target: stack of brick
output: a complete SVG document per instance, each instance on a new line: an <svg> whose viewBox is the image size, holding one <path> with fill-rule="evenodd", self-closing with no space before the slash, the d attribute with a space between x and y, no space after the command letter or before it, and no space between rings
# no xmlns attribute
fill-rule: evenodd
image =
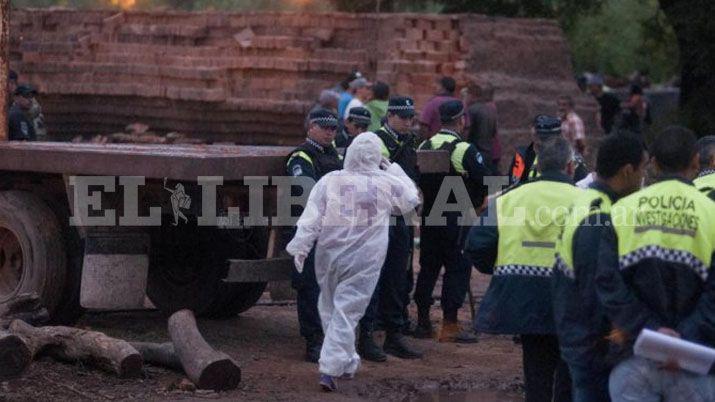
<svg viewBox="0 0 715 402"><path fill-rule="evenodd" d="M461 81L472 78L490 82L496 89L502 131L508 144L524 140L532 116L540 112L555 112L555 98L561 94L573 94L584 115L591 117L596 105L580 94L572 78L569 52L559 27L551 21L489 18L477 15L371 14L214 13L74 11L70 10L14 10L11 20L11 65L40 88L48 129L59 137L115 132L132 122L143 122L158 132L181 131L213 141L252 144L293 144L301 140L303 117L320 91L333 86L354 69L391 84L394 93L413 95L419 108L433 95L435 78L449 74Z"/></svg>

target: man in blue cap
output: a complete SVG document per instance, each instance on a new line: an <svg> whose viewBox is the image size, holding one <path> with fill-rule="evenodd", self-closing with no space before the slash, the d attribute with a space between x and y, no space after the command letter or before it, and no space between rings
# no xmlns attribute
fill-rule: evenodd
<svg viewBox="0 0 715 402"><path fill-rule="evenodd" d="M342 168L342 161L333 144L338 126L338 120L334 113L323 108L310 113L308 120L308 131L306 141L289 154L286 170L287 174L294 177L302 176L311 178L316 182L323 176L328 173ZM306 361L317 363L319 359L323 338L323 331L317 306L320 290L315 276L314 255L314 249L305 260L303 272L293 271L292 276L292 284L297 293L297 310L301 335L306 339ZM295 206L291 212L292 216L297 217L302 213L302 208ZM294 230L286 234L293 238ZM295 193L291 196L300 196Z"/></svg>
<svg viewBox="0 0 715 402"><path fill-rule="evenodd" d="M386 360L385 352L403 359L421 358L423 354L408 346L403 335L406 324L406 307L409 303L409 296L413 280L411 257L413 241L413 228L407 224L404 215L394 216L395 224L390 226L388 252L373 299L360 323L360 334L358 344L358 353L366 360L381 362ZM414 101L410 97L395 96L388 101L387 122L375 133L381 141L381 152L384 157L399 165L414 182L419 182L419 172L417 167L416 136L412 130L415 113ZM375 326L378 310L381 322L386 332L386 338L382 349L375 344L372 332Z"/></svg>
<svg viewBox="0 0 715 402"><path fill-rule="evenodd" d="M534 120L532 132L532 141L527 147L517 147L515 155L512 161L510 172L510 184L517 184L539 176L538 163L538 154L540 145L544 142L554 138L562 136L561 129L561 120L557 117L546 115L538 115ZM583 160L575 155L575 170L573 178L575 183L585 178L589 173Z"/></svg>
<svg viewBox="0 0 715 402"><path fill-rule="evenodd" d="M434 205L446 177L460 178L469 196L469 207L479 209L487 192L484 183L484 177L490 174L483 157L474 145L462 140L461 136L466 125L464 105L460 100L448 100L438 107L442 128L428 140L419 145L421 150L445 150L449 152L451 164L449 173L421 174L420 185L424 199L422 214L424 221L421 231L420 271L417 280L414 299L418 307L418 322L414 337L423 338L433 338L433 332L430 316L430 309L433 302L432 294L442 266L446 269L443 278L441 302L443 313L443 321L439 341L447 342L472 343L478 341L472 331L460 333L457 315L467 293L471 272L471 263L461 254L464 241L464 227L458 222L460 218L468 218L471 210L455 211L444 211L444 205ZM450 191L446 203L464 205L456 200L456 192ZM431 223L435 219L445 219L444 223ZM433 209L439 216L432 216Z"/></svg>
<svg viewBox="0 0 715 402"><path fill-rule="evenodd" d="M336 137L335 146L339 148L346 148L350 145L352 141L357 135L367 131L371 121L371 113L366 108L357 106L349 110L347 118L344 123L343 128Z"/></svg>

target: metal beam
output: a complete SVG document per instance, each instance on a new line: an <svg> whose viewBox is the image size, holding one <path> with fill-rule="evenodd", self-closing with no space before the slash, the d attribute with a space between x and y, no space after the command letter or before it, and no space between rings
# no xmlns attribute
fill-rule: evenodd
<svg viewBox="0 0 715 402"><path fill-rule="evenodd" d="M261 260L229 260L229 270L224 281L232 283L246 283L265 282L286 281L291 279L291 274L294 265L291 257L285 258L276 258Z"/></svg>

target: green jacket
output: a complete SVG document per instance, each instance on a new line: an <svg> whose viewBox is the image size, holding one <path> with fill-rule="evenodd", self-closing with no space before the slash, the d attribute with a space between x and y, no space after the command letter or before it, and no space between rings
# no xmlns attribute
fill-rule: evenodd
<svg viewBox="0 0 715 402"><path fill-rule="evenodd" d="M376 100L372 100L365 105L371 114L371 122L367 130L374 132L380 128L381 128L383 124L382 120L387 114L388 101Z"/></svg>

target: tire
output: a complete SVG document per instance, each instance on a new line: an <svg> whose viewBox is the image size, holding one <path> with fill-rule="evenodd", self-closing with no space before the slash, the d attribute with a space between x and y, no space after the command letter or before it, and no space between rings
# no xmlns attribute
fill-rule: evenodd
<svg viewBox="0 0 715 402"><path fill-rule="evenodd" d="M156 307L167 314L186 308L193 310L197 315L208 318L221 319L231 318L255 305L265 289L267 283L227 283L223 282L228 270L227 260L231 258L257 258L263 248L260 236L255 235L253 230L231 230L208 227L199 227L195 225L163 226L151 229L151 250L147 294Z"/></svg>
<svg viewBox="0 0 715 402"><path fill-rule="evenodd" d="M50 317L54 317L65 290L67 262L62 228L55 214L44 201L32 193L20 191L2 191L0 195L0 309L9 306L21 294L37 294L43 306L48 310Z"/></svg>

